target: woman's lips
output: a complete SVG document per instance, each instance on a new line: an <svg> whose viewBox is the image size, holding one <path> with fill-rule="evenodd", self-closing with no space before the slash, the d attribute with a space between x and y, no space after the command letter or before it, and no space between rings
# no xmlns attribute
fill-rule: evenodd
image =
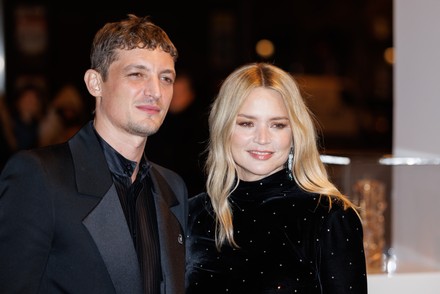
<svg viewBox="0 0 440 294"><path fill-rule="evenodd" d="M251 150L253 151L248 151L248 152L251 156L252 157L259 160L266 160L272 157L273 153L274 152L268 151L261 151Z"/></svg>

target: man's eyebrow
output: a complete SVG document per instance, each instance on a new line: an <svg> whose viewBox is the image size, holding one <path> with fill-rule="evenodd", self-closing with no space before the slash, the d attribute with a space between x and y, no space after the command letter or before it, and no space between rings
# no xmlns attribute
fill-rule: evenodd
<svg viewBox="0 0 440 294"><path fill-rule="evenodd" d="M135 69L140 70L144 70L148 72L152 72L151 71L147 66L140 64L130 64L126 66L125 65L124 70L127 71ZM170 74L174 76L174 77L176 76L176 72L172 69L166 69L162 71L161 70L160 74Z"/></svg>

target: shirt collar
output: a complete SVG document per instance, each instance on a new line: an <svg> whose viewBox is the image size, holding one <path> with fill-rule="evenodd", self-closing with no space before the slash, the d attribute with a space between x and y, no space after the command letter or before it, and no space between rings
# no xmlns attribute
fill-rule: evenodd
<svg viewBox="0 0 440 294"><path fill-rule="evenodd" d="M103 150L108 165L111 172L115 175L123 177L131 177L136 168L137 163L126 158L117 151L100 136L95 129L95 132ZM147 174L151 165L148 161L144 153L141 159L140 164L138 175L138 179L142 180Z"/></svg>

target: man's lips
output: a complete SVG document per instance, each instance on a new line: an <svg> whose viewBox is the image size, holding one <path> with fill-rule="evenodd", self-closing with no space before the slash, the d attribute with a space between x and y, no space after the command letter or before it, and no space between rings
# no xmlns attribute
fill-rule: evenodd
<svg viewBox="0 0 440 294"><path fill-rule="evenodd" d="M156 114L160 112L160 108L158 106L150 105L139 105L135 107L139 108L138 109L144 112L146 112L150 114Z"/></svg>

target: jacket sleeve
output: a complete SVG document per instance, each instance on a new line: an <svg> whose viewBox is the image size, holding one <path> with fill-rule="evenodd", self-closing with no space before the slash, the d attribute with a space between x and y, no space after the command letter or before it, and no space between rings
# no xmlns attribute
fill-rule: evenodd
<svg viewBox="0 0 440 294"><path fill-rule="evenodd" d="M322 293L355 294L367 294L367 278L365 256L363 242L363 229L358 214L352 209L343 210L341 207L334 207L330 212L323 224L320 235L320 277L322 288Z"/></svg>
<svg viewBox="0 0 440 294"><path fill-rule="evenodd" d="M37 157L33 156L28 151L18 153L10 159L4 168L0 176L0 287L3 293L28 293L35 292L39 287L39 282L44 270L51 246L53 230L53 215L51 202L44 170Z"/></svg>

